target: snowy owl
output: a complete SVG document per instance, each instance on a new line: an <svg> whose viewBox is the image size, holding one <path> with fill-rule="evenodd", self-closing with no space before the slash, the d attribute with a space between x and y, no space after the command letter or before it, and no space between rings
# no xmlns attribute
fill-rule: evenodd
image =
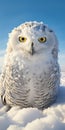
<svg viewBox="0 0 65 130"><path fill-rule="evenodd" d="M4 64L0 78L0 92L2 103L11 107L14 106L19 106L22 108L31 107L35 107L39 109L42 109L47 107L53 103L56 99L58 91L59 84L60 78L59 80L60 74L59 74L58 55L58 44L57 39L54 32L46 25L42 22L38 22L35 21L31 22L26 22L22 24L16 28L15 27L9 35L6 52Z"/></svg>

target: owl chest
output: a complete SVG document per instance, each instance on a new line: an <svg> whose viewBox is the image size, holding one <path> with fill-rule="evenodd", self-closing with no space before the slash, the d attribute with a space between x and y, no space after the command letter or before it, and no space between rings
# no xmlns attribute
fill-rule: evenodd
<svg viewBox="0 0 65 130"><path fill-rule="evenodd" d="M42 62L28 62L20 61L22 62L18 62L15 64L7 67L6 72L5 84L6 88L6 93L8 102L14 104L14 103L18 105L18 104L20 105L22 103L24 107L26 103L28 107L29 106L33 106L33 104L37 104L39 97L42 101L43 103L43 97L45 93L48 94L50 89L51 83L53 84L53 79L51 79L51 76L53 72L51 71L50 73L51 63L45 63L41 61ZM8 100L11 99L11 101ZM41 102L40 100L39 103Z"/></svg>
<svg viewBox="0 0 65 130"><path fill-rule="evenodd" d="M10 81L8 82L14 85L14 83L16 83L21 84L18 86L22 85L20 86L29 86L30 83L32 86L32 82L34 85L37 81L39 85L40 80L43 80L45 76L45 72L46 74L49 70L50 65L51 67L50 63L44 63L43 61L39 62L35 62L21 61L19 59L19 62L16 62L13 66L12 64L9 66L7 66L6 73L6 80Z"/></svg>

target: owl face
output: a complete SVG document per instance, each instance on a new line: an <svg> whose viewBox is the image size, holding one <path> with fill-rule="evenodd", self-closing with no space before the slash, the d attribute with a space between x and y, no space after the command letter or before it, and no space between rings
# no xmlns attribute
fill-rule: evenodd
<svg viewBox="0 0 65 130"><path fill-rule="evenodd" d="M23 29L22 34L21 32L19 36L18 34L18 42L17 43L19 44L16 46L20 48L18 49L20 49L31 54L33 54L42 49L43 48L45 47L43 46L47 46L42 44L47 44L47 39L46 35L42 32L38 32L37 30L33 29L32 31L31 29L29 33L28 29L25 33Z"/></svg>
<svg viewBox="0 0 65 130"><path fill-rule="evenodd" d="M14 50L18 51L22 51L23 53L27 53L31 55L35 54L36 53L43 53L53 50L54 47L57 46L56 38L53 31L52 31L46 26L42 23L40 22L41 23L37 22L29 22L25 23L16 28L11 32L9 36L8 47L10 50L10 51Z"/></svg>

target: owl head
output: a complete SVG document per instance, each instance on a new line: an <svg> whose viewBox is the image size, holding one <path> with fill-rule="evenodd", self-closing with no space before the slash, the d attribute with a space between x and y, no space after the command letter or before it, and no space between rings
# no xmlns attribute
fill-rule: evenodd
<svg viewBox="0 0 65 130"><path fill-rule="evenodd" d="M50 54L51 52L54 57L57 57L58 51L58 44L57 39L53 31L46 26L43 22L38 22L35 21L31 22L27 22L23 24L22 24L16 28L15 27L9 35L9 37L7 47L7 53L11 53L13 51L17 51L21 52L20 51L24 54L25 53L33 56L34 54L47 53L49 52Z"/></svg>

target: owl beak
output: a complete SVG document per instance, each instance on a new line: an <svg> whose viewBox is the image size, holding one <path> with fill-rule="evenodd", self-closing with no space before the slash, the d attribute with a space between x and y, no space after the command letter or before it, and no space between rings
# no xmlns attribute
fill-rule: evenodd
<svg viewBox="0 0 65 130"><path fill-rule="evenodd" d="M34 43L32 41L31 46L30 54L33 55L34 53Z"/></svg>

